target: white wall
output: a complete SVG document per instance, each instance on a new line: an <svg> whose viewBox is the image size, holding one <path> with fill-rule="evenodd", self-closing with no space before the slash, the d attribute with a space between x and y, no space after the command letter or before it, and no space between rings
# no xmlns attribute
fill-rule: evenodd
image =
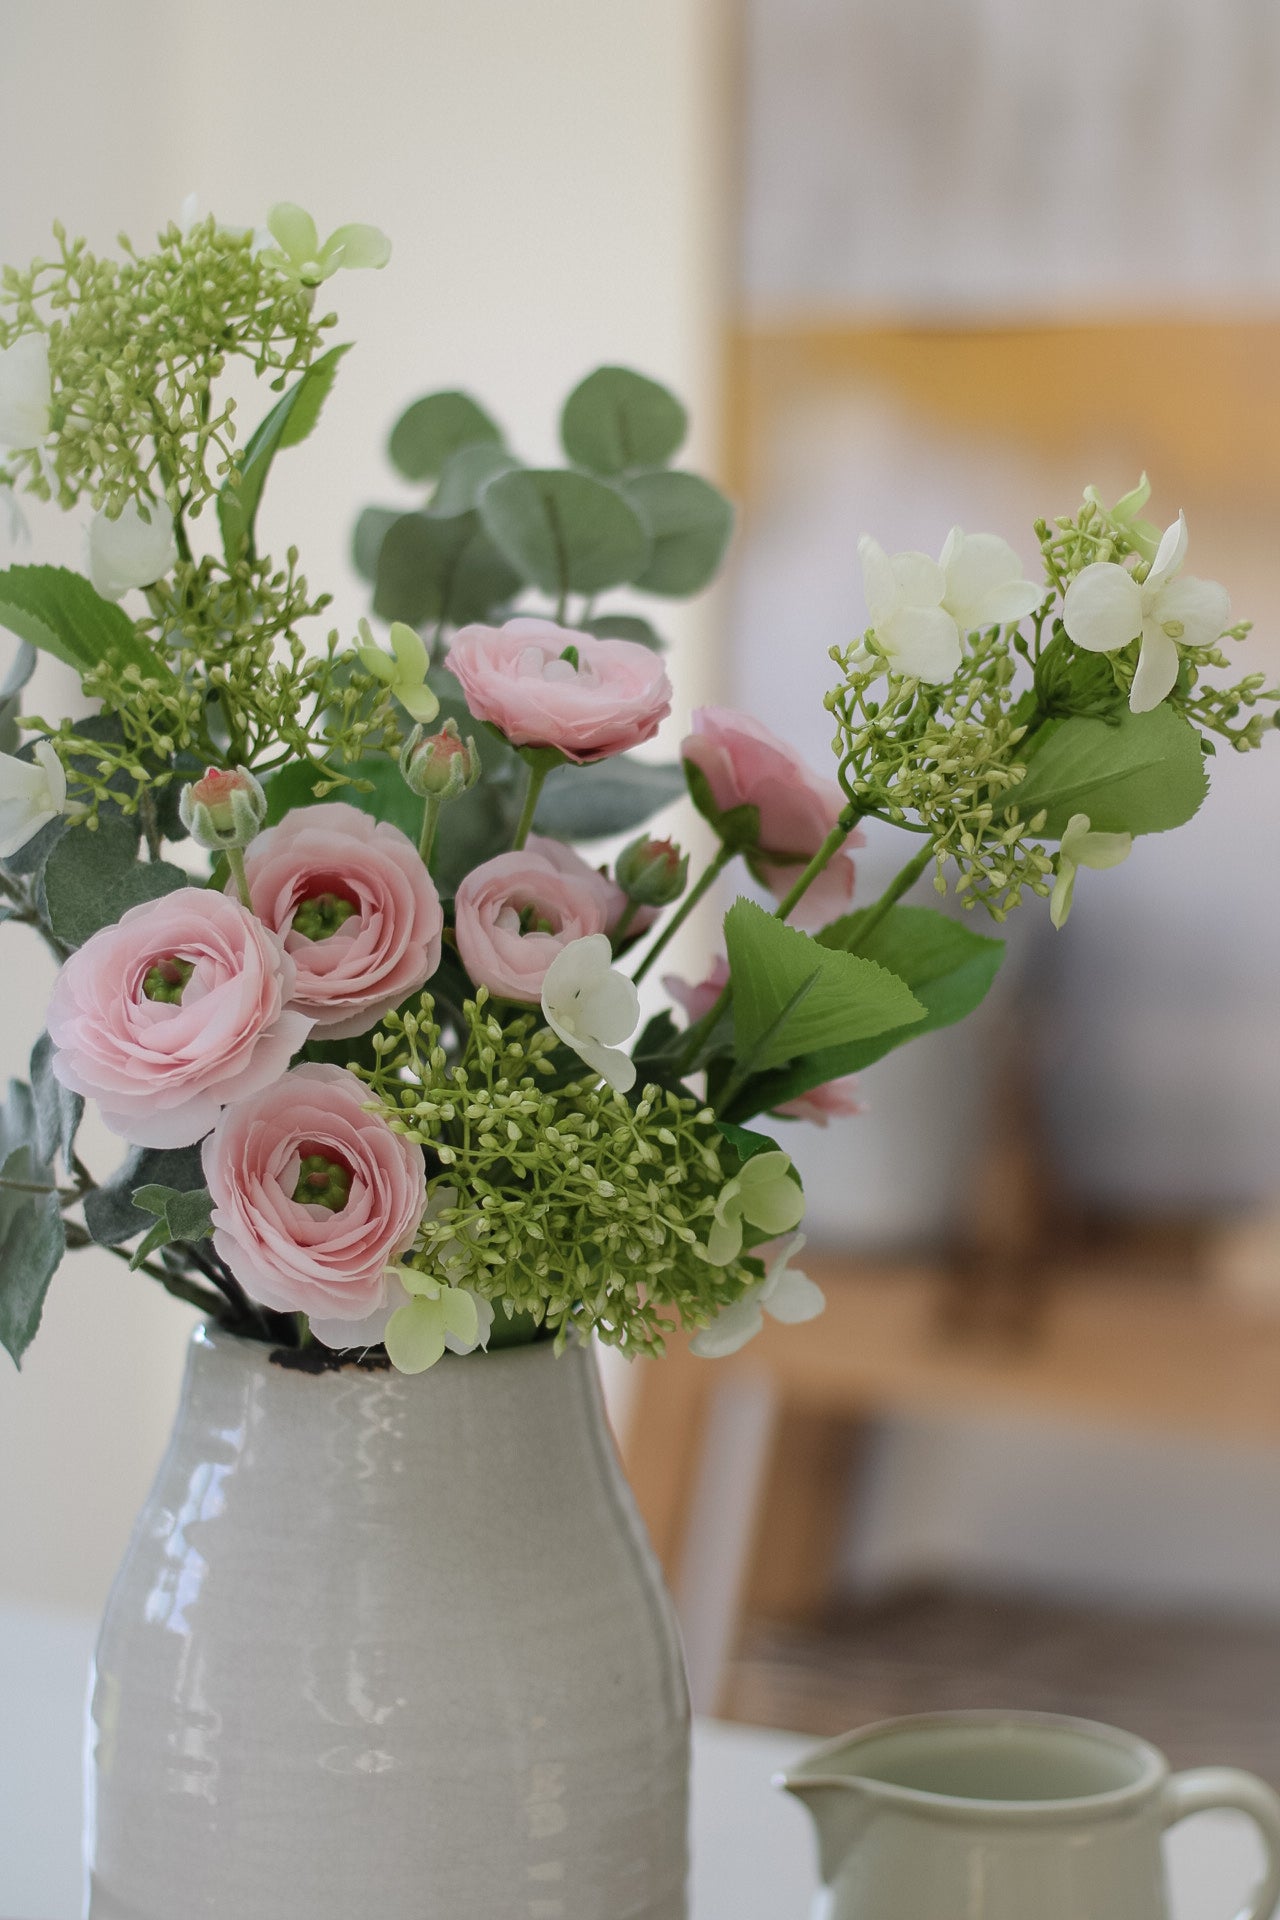
<svg viewBox="0 0 1280 1920"><path fill-rule="evenodd" d="M0 95L6 159L0 178L0 259L22 262L44 247L55 214L106 250L122 226L141 239L174 214L188 190L227 222L256 222L273 199L294 198L314 209L323 229L349 219L372 220L391 233L396 251L388 271L330 282L344 337L357 340L315 441L278 468L264 518L271 542L300 544L311 579L338 590L334 618L349 626L365 602L345 559L355 507L369 498L395 498L382 453L386 430L404 403L434 385L473 387L501 414L528 455L551 455L558 404L575 380L600 360L625 360L670 381L695 405L700 459L715 449L715 349L721 249L721 24L717 0L366 0L358 8L328 0L228 0L214 9L147 0L8 0ZM0 1601L96 1611L160 1448L174 1400L189 1314L102 1255L71 1259L52 1289L45 1325L19 1377L0 1359ZM5 938L0 1069L19 1072L39 1026L50 975L36 944ZM706 615L696 611L679 621L678 710L695 699L707 673ZM74 530L59 529L63 554L74 552Z"/></svg>

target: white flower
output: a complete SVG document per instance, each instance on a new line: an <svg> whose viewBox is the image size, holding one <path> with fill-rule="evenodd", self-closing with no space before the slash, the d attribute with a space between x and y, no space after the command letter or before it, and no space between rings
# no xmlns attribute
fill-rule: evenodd
<svg viewBox="0 0 1280 1920"><path fill-rule="evenodd" d="M1050 916L1054 926L1059 929L1064 925L1071 907L1076 873L1079 867L1102 870L1116 866L1127 858L1132 848L1133 836L1126 832L1093 832L1088 814L1078 813L1071 816L1061 837L1057 865L1057 875L1050 903Z"/></svg>
<svg viewBox="0 0 1280 1920"><path fill-rule="evenodd" d="M795 1324L812 1319L823 1311L826 1303L821 1288L804 1273L790 1268L790 1261L805 1244L805 1235L795 1234L780 1251L763 1280L747 1290L739 1299L721 1310L713 1322L693 1336L690 1349L700 1357L722 1358L738 1350L762 1330L765 1312L780 1323Z"/></svg>
<svg viewBox="0 0 1280 1920"><path fill-rule="evenodd" d="M52 396L47 337L39 331L20 334L8 349L0 349L0 446L15 451L27 451L39 447L50 431Z"/></svg>
<svg viewBox="0 0 1280 1920"><path fill-rule="evenodd" d="M556 1035L617 1091L626 1092L636 1083L635 1063L617 1044L631 1037L639 1021L639 997L632 979L612 966L611 942L606 934L592 934L568 943L552 961L542 982L541 1003L545 1019Z"/></svg>
<svg viewBox="0 0 1280 1920"><path fill-rule="evenodd" d="M1141 650L1130 693L1130 709L1136 713L1154 710L1172 689L1179 671L1179 641L1190 647L1210 645L1220 637L1230 617L1229 596L1220 585L1190 577L1174 579L1188 549L1185 515L1180 513L1177 521L1165 530L1146 579L1139 584L1130 570L1118 562L1102 561L1085 566L1068 587L1063 606L1063 625L1073 644L1092 652L1113 653L1141 637Z"/></svg>
<svg viewBox="0 0 1280 1920"><path fill-rule="evenodd" d="M148 520L137 502L130 500L114 520L99 510L91 523L88 537L88 572L95 589L103 596L118 601L129 589L149 586L167 574L177 562L178 555L172 513L163 502L147 503Z"/></svg>
<svg viewBox="0 0 1280 1920"><path fill-rule="evenodd" d="M304 287L315 287L341 268L383 268L391 255L391 242L377 227L350 223L335 230L322 245L312 216L299 206L288 202L275 204L269 212L266 233L258 238L264 256L279 263Z"/></svg>
<svg viewBox="0 0 1280 1920"><path fill-rule="evenodd" d="M63 767L51 744L42 738L34 744L34 759L30 762L5 754L0 754L0 858L7 858L18 851L44 826L66 810L67 783Z"/></svg>
<svg viewBox="0 0 1280 1920"><path fill-rule="evenodd" d="M464 1355L487 1345L494 1316L492 1304L471 1289L447 1284L409 1267L393 1268L393 1278L407 1298L391 1313L382 1336L391 1362L398 1371L412 1374L428 1370L448 1351Z"/></svg>
<svg viewBox="0 0 1280 1920"><path fill-rule="evenodd" d="M778 1149L760 1152L744 1162L738 1174L726 1182L717 1200L707 1242L706 1257L711 1264L725 1266L738 1256L742 1246L744 1221L771 1238L790 1231L798 1225L806 1207L799 1181L792 1178L792 1162L787 1154Z"/></svg>
<svg viewBox="0 0 1280 1920"><path fill-rule="evenodd" d="M1108 509L1102 501L1096 487L1090 484L1084 488L1084 501L1096 509L1111 531L1127 541L1147 564L1154 560L1161 538L1159 529L1139 515L1150 499L1151 487L1145 470L1138 483Z"/></svg>
<svg viewBox="0 0 1280 1920"><path fill-rule="evenodd" d="M963 635L995 625L1012 624L1034 610L1045 598L1045 589L1021 577L1021 564L1009 544L994 534L967 535L956 526L948 535L938 562L915 550L889 556L874 538L864 534L859 542L869 620L878 647L895 673L937 685L949 679L959 667Z"/></svg>

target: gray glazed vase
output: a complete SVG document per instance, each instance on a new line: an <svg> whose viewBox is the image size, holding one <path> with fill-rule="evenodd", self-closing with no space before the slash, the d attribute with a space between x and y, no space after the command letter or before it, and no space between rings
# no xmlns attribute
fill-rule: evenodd
<svg viewBox="0 0 1280 1920"><path fill-rule="evenodd" d="M593 1354L541 1346L446 1359L419 1378L354 1368L314 1375L273 1364L266 1348L202 1327L193 1338L175 1432L112 1592L100 1635L90 1710L85 1858L90 1920L416 1920L685 1920L689 1707L674 1615L607 1431Z"/></svg>

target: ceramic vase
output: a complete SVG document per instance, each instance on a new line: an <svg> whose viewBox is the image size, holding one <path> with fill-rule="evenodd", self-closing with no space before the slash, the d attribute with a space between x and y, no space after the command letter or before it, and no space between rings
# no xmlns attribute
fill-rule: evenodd
<svg viewBox="0 0 1280 1920"><path fill-rule="evenodd" d="M593 1354L543 1345L443 1360L419 1378L349 1365L316 1374L279 1364L265 1347L202 1327L193 1338L175 1432L110 1597L98 1644L87 1750L86 1870L89 1920L458 1920L685 1920L689 1704L673 1612L607 1431Z"/></svg>

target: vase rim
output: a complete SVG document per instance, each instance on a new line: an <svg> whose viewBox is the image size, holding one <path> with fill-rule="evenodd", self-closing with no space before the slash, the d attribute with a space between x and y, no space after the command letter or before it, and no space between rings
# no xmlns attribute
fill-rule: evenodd
<svg viewBox="0 0 1280 1920"><path fill-rule="evenodd" d="M554 1339L540 1339L494 1350L462 1355L447 1352L421 1377L428 1378L442 1366L447 1366L451 1374L462 1363L481 1359L488 1368L503 1363L518 1363L538 1354L557 1359L585 1349L588 1342L572 1337L559 1353ZM194 1325L188 1345L194 1351L231 1350L258 1357L263 1364L272 1364L271 1355L280 1349L267 1341L233 1331L208 1318L202 1318ZM406 1381L420 1376L400 1373L391 1366L366 1368L354 1362L344 1361L338 1365L315 1370L302 1366L277 1364L281 1373L295 1378L320 1380L385 1373L392 1378Z"/></svg>

